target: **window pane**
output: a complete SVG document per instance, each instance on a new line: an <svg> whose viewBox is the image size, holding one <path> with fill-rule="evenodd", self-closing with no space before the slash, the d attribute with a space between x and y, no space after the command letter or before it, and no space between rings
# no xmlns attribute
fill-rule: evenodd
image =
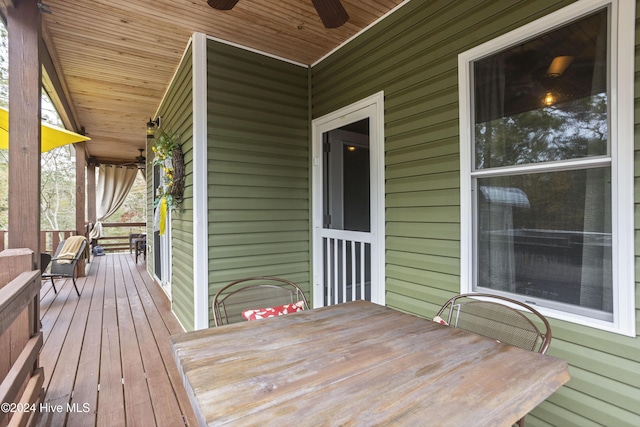
<svg viewBox="0 0 640 427"><path fill-rule="evenodd" d="M565 160L608 154L608 106L607 61L608 18L606 9L575 22L473 63L474 87L475 169Z"/></svg>
<svg viewBox="0 0 640 427"><path fill-rule="evenodd" d="M596 310L612 314L611 205L611 168L605 168L477 179L477 186L477 286Z"/></svg>
<svg viewBox="0 0 640 427"><path fill-rule="evenodd" d="M349 145L345 144L343 148L343 182L344 230L370 232L371 227L370 214L370 151L368 147Z"/></svg>

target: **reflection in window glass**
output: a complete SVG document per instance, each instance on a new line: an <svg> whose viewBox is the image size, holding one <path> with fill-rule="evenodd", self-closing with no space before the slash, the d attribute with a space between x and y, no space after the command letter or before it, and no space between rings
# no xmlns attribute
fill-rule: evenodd
<svg viewBox="0 0 640 427"><path fill-rule="evenodd" d="M565 311L580 313L588 309L591 316L610 321L613 313L612 264L611 169L609 162L595 166L581 163L581 159L609 155L608 34L608 10L604 9L564 26L473 62L474 101L474 168L486 174L474 177L476 222L475 233L476 264L475 287L515 294L541 303L562 304ZM518 167L547 162L545 171L523 171ZM573 160L570 170L561 161ZM509 166L508 172L497 168Z"/></svg>
<svg viewBox="0 0 640 427"><path fill-rule="evenodd" d="M477 204L478 219L477 234L478 271L477 286L603 311L602 318L611 318L607 313L612 313L612 284L610 179L611 169L607 167L580 170L478 179Z"/></svg>
<svg viewBox="0 0 640 427"><path fill-rule="evenodd" d="M608 15L605 9L596 13L473 63L474 89L474 126L475 158L474 165L476 170L497 167L575 159L608 154L608 128L607 63Z"/></svg>

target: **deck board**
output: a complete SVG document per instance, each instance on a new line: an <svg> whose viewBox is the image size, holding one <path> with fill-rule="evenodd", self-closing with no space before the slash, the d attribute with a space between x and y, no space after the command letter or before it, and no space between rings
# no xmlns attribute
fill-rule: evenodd
<svg viewBox="0 0 640 427"><path fill-rule="evenodd" d="M135 285L127 288L130 303L132 319L136 329L140 353L146 374L149 387L150 404L155 408L154 413L156 417L155 422L157 426L171 426L180 425L182 421L180 408L175 397L162 392L170 387L171 382L166 370L154 336L150 321L147 317L147 310L153 310L156 305L145 307L137 287L143 285L142 280L132 276L131 283ZM159 330L164 330L165 326L159 324Z"/></svg>
<svg viewBox="0 0 640 427"><path fill-rule="evenodd" d="M145 311L147 320L156 343L168 343L170 335L185 332L175 316L162 316L161 313L170 311L170 304L163 291L157 286L146 286L142 275L134 276L134 282L140 298L141 303ZM184 387L180 386L174 388L176 394L175 398L168 398L163 394L152 392L152 400L158 416L158 405L160 405L168 412L165 417L157 416L158 425L173 426L185 421L188 426L198 425ZM149 351L153 357L160 356L162 364L152 362L146 366L159 371L164 370L165 374L158 373L153 379L164 382L166 374L166 380L173 384L182 384L182 378L175 366L175 362L170 345L158 346L158 352ZM176 412L165 405L173 405L177 403L180 412L184 414L184 420L175 418Z"/></svg>
<svg viewBox="0 0 640 427"><path fill-rule="evenodd" d="M124 400L122 369L120 349L120 333L118 325L115 289L116 279L114 272L113 257L105 258L107 270L106 275L103 311L102 338L98 408L97 419L97 426L125 426Z"/></svg>
<svg viewBox="0 0 640 427"><path fill-rule="evenodd" d="M53 291L50 282L43 282L41 293L41 318L45 342L39 360L45 371L45 405L62 405L62 412L45 412L41 414L39 426L57 425L80 426L92 425L107 426L196 426L196 421L171 353L169 335L184 331L170 309L170 304L164 293L148 275L144 262L135 263L133 254L118 253L94 258L87 268L87 277L77 279L81 297L77 298L71 280L56 280L57 295Z"/></svg>
<svg viewBox="0 0 640 427"><path fill-rule="evenodd" d="M136 328L133 321L132 312L134 306L138 306L135 295L128 292L129 286L115 287L118 323L121 343L121 358L123 379L124 397L127 402L125 409L126 417L128 424L142 427L155 425L154 413L151 404L150 390L147 383L145 368L142 359L142 349L139 344L144 344L139 342ZM128 284L132 284L132 276L124 264L120 263L120 270L116 274L122 274L122 280ZM115 271L119 270L116 265Z"/></svg>
<svg viewBox="0 0 640 427"><path fill-rule="evenodd" d="M95 424L98 395L98 390L97 386L99 377L100 365L101 334L93 333L85 334L81 346L81 351L76 374L71 403L75 405L87 405L89 412L77 411L68 413L67 426L89 426ZM102 312L104 292L104 286L94 286L91 301L87 322L85 326L85 331L96 331L101 329L102 321ZM105 268L101 268L94 274L89 274L89 277L95 277L95 283L105 283ZM81 293L85 298L89 296L84 288Z"/></svg>
<svg viewBox="0 0 640 427"><path fill-rule="evenodd" d="M79 359L82 345L78 345L83 338L91 301L88 297L79 300L75 306L69 325L55 368L50 376L45 376L50 392L46 397L46 402L52 405L66 405L70 400L77 369L76 363L67 363L67 361L74 361ZM66 419L67 411L52 411L43 413L43 419L49 425L63 425ZM85 281L82 292L91 293L95 285L94 277ZM74 305L68 297L64 307L69 308L69 313ZM58 334L54 334L49 342L51 345ZM77 297L75 291L71 292ZM72 285L67 287L72 290Z"/></svg>
<svg viewBox="0 0 640 427"><path fill-rule="evenodd" d="M41 316L45 341L40 356L40 365L44 368L45 372L44 388L46 390L53 376L46 373L52 373L55 369L60 361L60 354L69 330L71 323L78 301L72 284L69 280L69 287L65 284L64 288L60 289L61 281L56 285L58 288L58 293L57 297L50 307L51 315L45 322L46 316ZM70 300L69 297L72 289L76 300ZM45 312L48 316L49 311Z"/></svg>

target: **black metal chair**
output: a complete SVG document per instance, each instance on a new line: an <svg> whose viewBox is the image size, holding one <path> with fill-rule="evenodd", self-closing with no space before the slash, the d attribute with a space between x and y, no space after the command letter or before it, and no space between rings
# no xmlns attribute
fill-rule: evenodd
<svg viewBox="0 0 640 427"><path fill-rule="evenodd" d="M130 233L128 237L129 241L129 250L131 254L135 248L135 239L137 239L142 237L146 234L142 233Z"/></svg>
<svg viewBox="0 0 640 427"><path fill-rule="evenodd" d="M140 234L139 237L133 239L134 248L135 252L135 259L136 265L138 262L138 257L139 255L143 255L145 262L146 260L147 242L146 238L146 234Z"/></svg>
<svg viewBox="0 0 640 427"><path fill-rule="evenodd" d="M502 342L513 346L543 354L548 350L552 336L550 325L546 318L536 310L528 305L516 300L492 294L476 293L457 295L446 302L433 319L437 321L442 320L452 327L458 328ZM520 427L524 427L524 417L516 422ZM542 328L538 327L531 319L537 319Z"/></svg>
<svg viewBox="0 0 640 427"><path fill-rule="evenodd" d="M75 274L76 266L79 261L84 255L87 245L86 239L81 236L75 236L60 242L53 257L50 261L49 265L42 274L42 278L50 278L55 293L57 293L54 280L56 278L71 278L78 297L80 293L77 287ZM68 252L69 247L73 249L73 253ZM76 238L75 243L68 240ZM65 248L65 243L68 246Z"/></svg>
<svg viewBox="0 0 640 427"><path fill-rule="evenodd" d="M52 258L51 254L45 253L41 253L40 256L40 263L41 275L44 274Z"/></svg>
<svg viewBox="0 0 640 427"><path fill-rule="evenodd" d="M302 309L310 309L303 291L297 285L290 281L282 278L266 276L258 276L237 280L225 286L216 293L212 302L212 307L215 326L220 326L243 321L242 311L275 307L298 303Z"/></svg>

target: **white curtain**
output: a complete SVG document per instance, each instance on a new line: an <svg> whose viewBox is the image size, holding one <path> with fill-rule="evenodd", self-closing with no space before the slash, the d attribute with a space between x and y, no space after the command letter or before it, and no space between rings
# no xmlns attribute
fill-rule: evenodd
<svg viewBox="0 0 640 427"><path fill-rule="evenodd" d="M526 195L519 190L510 187L510 179L495 179L477 180L478 224L477 238L478 276L478 286L511 292L516 292L513 214L513 206L519 206L518 199L522 197L528 202ZM486 58L474 68L475 80L479 86L475 93L476 121L476 139L474 148L476 152L476 168L483 169L508 165L511 160L506 154L513 141L509 139L506 131L505 102L506 74L502 60L498 58Z"/></svg>
<svg viewBox="0 0 640 427"><path fill-rule="evenodd" d="M127 167L111 165L99 165L98 178L96 191L97 211L97 222L90 234L90 239L98 239L103 237L101 222L108 218L122 205L135 181L136 175L138 170L134 167Z"/></svg>

